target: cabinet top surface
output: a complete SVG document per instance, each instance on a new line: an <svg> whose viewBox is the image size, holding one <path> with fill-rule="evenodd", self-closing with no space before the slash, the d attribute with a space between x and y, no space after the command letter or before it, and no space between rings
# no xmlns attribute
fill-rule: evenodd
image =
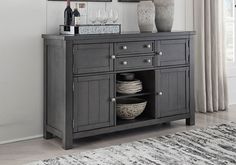
<svg viewBox="0 0 236 165"><path fill-rule="evenodd" d="M45 39L64 40L79 40L104 39L114 39L131 38L150 37L159 37L184 36L195 35L195 31L175 31L173 32L163 32L149 33L131 32L123 32L120 34L103 34L85 35L68 35L50 34L44 34L41 36Z"/></svg>

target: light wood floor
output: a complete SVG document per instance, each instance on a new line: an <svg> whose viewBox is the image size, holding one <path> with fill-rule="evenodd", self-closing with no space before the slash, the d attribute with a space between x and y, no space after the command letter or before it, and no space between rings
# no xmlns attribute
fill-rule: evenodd
<svg viewBox="0 0 236 165"><path fill-rule="evenodd" d="M132 130L116 133L88 138L77 141L75 143L74 149L66 151L61 148L61 143L59 139L43 140L42 138L14 143L2 145L0 145L0 165L19 165L30 162L54 157L69 154L77 153L83 151L95 149L109 146L124 143L130 142L141 139L159 136L170 134L181 131L184 131L197 128L204 128L208 126L215 125L219 123L226 123L230 121L236 121L236 106L231 106L229 110L230 111L207 114L196 113L196 125L190 127L186 126L184 120L180 121L173 122L169 125L161 125Z"/></svg>

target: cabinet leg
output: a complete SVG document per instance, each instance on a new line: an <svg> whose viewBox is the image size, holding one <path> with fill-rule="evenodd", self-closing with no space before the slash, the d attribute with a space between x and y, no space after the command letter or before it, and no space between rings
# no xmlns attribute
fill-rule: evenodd
<svg viewBox="0 0 236 165"><path fill-rule="evenodd" d="M52 139L53 138L53 134L49 132L45 131L44 132L44 139Z"/></svg>
<svg viewBox="0 0 236 165"><path fill-rule="evenodd" d="M187 118L186 121L186 125L190 126L195 125L195 118L193 117L191 118Z"/></svg>
<svg viewBox="0 0 236 165"><path fill-rule="evenodd" d="M66 150L72 149L73 147L73 141L72 137L66 137L68 138L63 138L62 141L63 145L62 143L62 148Z"/></svg>

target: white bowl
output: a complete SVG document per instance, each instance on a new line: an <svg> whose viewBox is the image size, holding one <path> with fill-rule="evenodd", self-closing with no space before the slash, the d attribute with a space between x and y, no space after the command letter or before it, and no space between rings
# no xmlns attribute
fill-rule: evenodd
<svg viewBox="0 0 236 165"><path fill-rule="evenodd" d="M143 89L142 82L140 80L137 80L133 81L117 81L116 88L117 92L123 94L134 94L142 91Z"/></svg>

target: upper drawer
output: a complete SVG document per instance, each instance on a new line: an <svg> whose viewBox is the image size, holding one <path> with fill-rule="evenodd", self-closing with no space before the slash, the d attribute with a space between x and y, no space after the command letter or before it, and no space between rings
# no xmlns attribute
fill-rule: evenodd
<svg viewBox="0 0 236 165"><path fill-rule="evenodd" d="M154 41L140 41L138 42L128 42L116 43L115 46L115 54L118 55L127 54L144 53L150 53L154 52Z"/></svg>
<svg viewBox="0 0 236 165"><path fill-rule="evenodd" d="M157 42L158 54L158 66L164 66L177 65L181 65L188 64L189 62L189 53L188 40L184 39L179 39L181 40L162 40Z"/></svg>
<svg viewBox="0 0 236 165"><path fill-rule="evenodd" d="M88 44L84 45L76 45L73 47L74 65L74 69L73 67L74 73L74 74L87 73L96 72L100 72L111 71L113 68L113 61L110 57L111 52L110 54L111 49L109 44Z"/></svg>

